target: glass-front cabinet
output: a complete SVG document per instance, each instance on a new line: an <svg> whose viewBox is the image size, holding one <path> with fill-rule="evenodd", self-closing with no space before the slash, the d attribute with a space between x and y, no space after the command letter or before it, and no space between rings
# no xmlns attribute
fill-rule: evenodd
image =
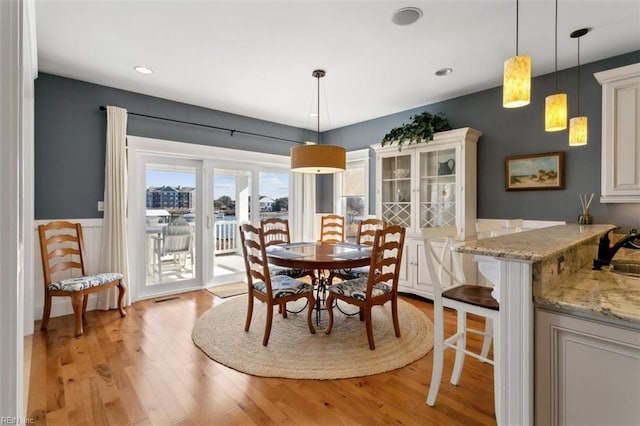
<svg viewBox="0 0 640 426"><path fill-rule="evenodd" d="M376 214L388 223L398 224L407 228L406 244L399 289L428 297L432 295L429 277L425 267L421 228L457 225L459 239L469 239L475 237L476 207L476 169L477 143L481 133L470 127L435 133L433 141L403 146L400 150L397 144L385 147L378 145L371 146L376 153ZM465 271L474 276L476 266L471 262L465 266Z"/></svg>
<svg viewBox="0 0 640 426"><path fill-rule="evenodd" d="M456 225L456 151L454 147L418 153L419 171L419 196L418 207L420 228Z"/></svg>
<svg viewBox="0 0 640 426"><path fill-rule="evenodd" d="M412 186L412 163L413 157L409 152L408 154L386 157L381 159L382 184L381 189L382 194L381 199L382 218L389 223L398 224L408 228L411 228L412 210L411 200Z"/></svg>

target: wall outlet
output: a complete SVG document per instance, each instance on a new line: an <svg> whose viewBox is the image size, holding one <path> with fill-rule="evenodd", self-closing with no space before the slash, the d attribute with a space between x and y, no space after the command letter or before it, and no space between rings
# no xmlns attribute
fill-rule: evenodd
<svg viewBox="0 0 640 426"><path fill-rule="evenodd" d="M98 204L97 209L99 212L103 212L104 210L104 201L98 201Z"/></svg>
<svg viewBox="0 0 640 426"><path fill-rule="evenodd" d="M560 256L559 258L558 256L557 271L558 275L564 271L565 267L565 260L564 256Z"/></svg>

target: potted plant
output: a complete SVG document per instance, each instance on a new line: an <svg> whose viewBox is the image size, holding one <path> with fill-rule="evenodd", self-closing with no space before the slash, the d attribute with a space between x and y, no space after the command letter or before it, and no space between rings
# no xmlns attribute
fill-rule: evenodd
<svg viewBox="0 0 640 426"><path fill-rule="evenodd" d="M405 143L409 145L416 143L426 143L432 140L434 133L451 129L449 122L443 113L433 114L426 111L410 117L411 122L392 129L383 137L381 144L383 146L398 143L400 150Z"/></svg>

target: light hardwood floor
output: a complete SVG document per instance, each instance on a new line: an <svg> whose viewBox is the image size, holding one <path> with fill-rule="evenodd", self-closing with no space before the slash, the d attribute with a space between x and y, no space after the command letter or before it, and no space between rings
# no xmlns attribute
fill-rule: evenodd
<svg viewBox="0 0 640 426"><path fill-rule="evenodd" d="M443 379L435 408L425 405L432 365L432 353L406 367L387 373L361 378L325 381L298 380L256 377L243 374L212 361L191 342L191 331L196 318L213 306L225 302L204 290L181 294L175 299L159 302L153 300L138 302L127 308L127 317L121 319L117 311L88 312L84 335L75 339L73 316L51 318L48 332L40 332L38 323L33 337L32 360L27 416L36 420L36 424L61 425L270 425L385 425L394 424L417 425L495 425L492 367L467 357L460 385L454 386L449 383L453 360L452 351L446 351ZM432 319L432 303L404 297L402 298L420 308ZM454 331L455 314L446 312L447 332ZM474 350L480 350L481 340L473 338L470 343ZM470 324L482 330L484 325L471 318Z"/></svg>

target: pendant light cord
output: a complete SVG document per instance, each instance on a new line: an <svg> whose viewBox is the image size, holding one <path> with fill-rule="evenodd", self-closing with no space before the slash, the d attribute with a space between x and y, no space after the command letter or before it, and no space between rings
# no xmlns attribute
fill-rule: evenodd
<svg viewBox="0 0 640 426"><path fill-rule="evenodd" d="M577 97L578 109L577 107L578 112L578 116L580 116L580 80L581 76L580 69L580 38L579 36L577 41L578 43L577 55L578 71L578 90Z"/></svg>
<svg viewBox="0 0 640 426"><path fill-rule="evenodd" d="M316 73L318 94L317 99L317 144L320 144L320 81L321 75L318 73Z"/></svg>
<svg viewBox="0 0 640 426"><path fill-rule="evenodd" d="M558 0L556 0L555 3L555 92L557 93L557 62L557 54L558 24Z"/></svg>
<svg viewBox="0 0 640 426"><path fill-rule="evenodd" d="M518 56L519 35L519 0L516 0L516 56Z"/></svg>

